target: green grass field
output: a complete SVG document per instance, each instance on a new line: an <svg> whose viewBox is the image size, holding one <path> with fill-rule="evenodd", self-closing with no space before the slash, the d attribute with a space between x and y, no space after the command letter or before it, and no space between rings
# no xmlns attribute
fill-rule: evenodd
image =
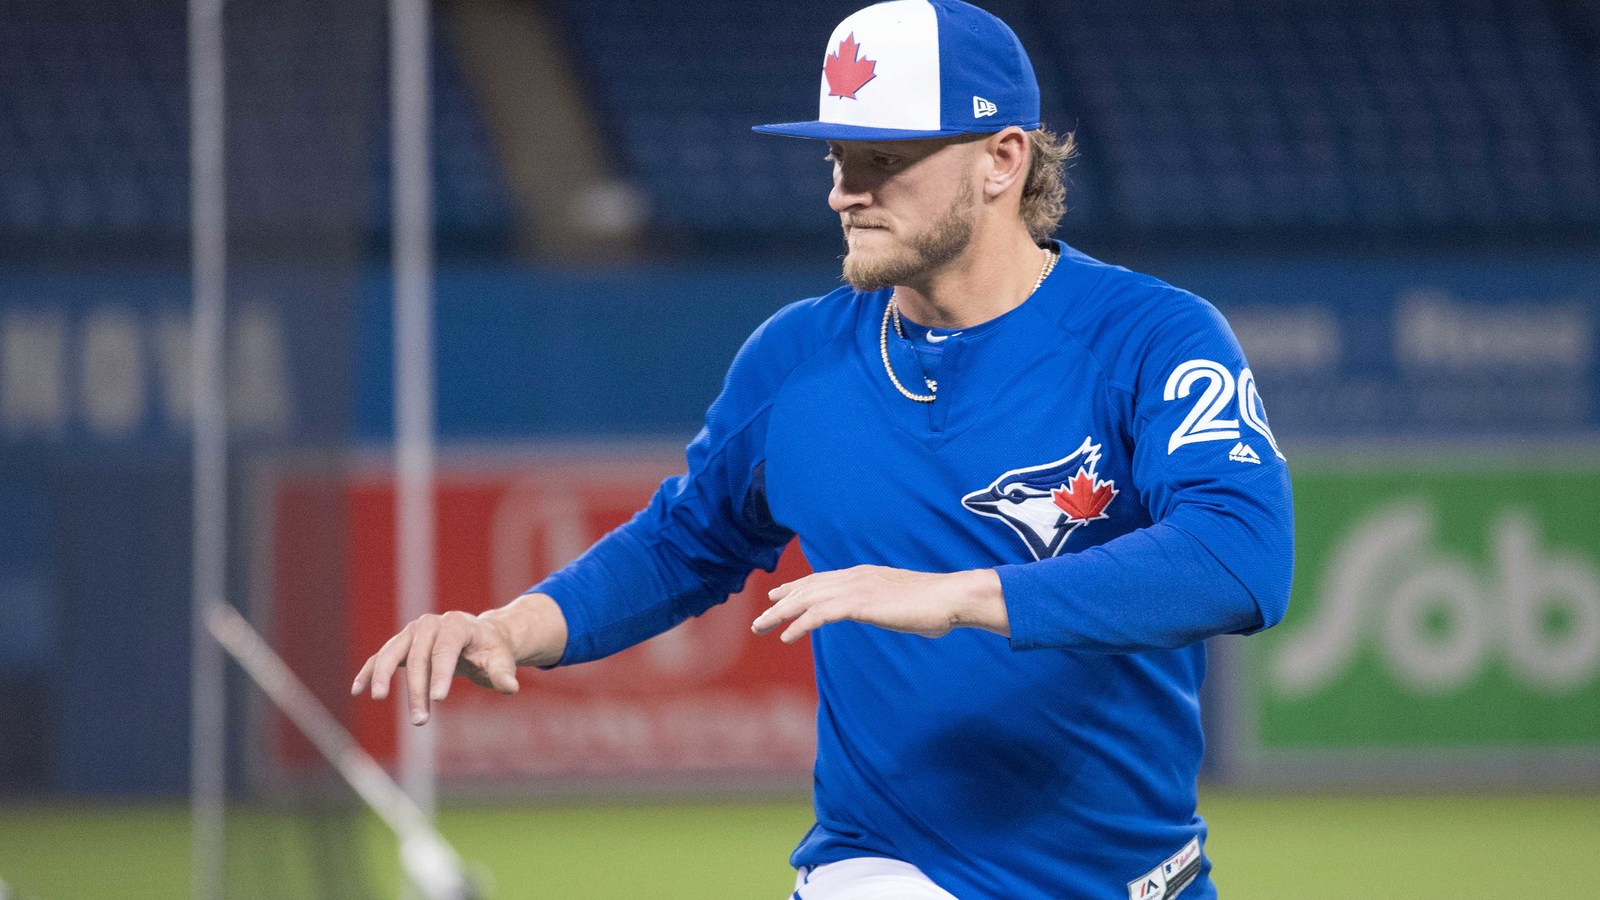
<svg viewBox="0 0 1600 900"><path fill-rule="evenodd" d="M1584 861L1600 847L1600 796L1311 796L1310 798L1205 792L1201 807L1214 828L1209 846L1222 896L1228 900L1390 898L1409 900L1517 900L1542 896L1597 897ZM463 854L491 873L496 900L634 900L785 898L793 881L783 859L809 820L809 807L796 803L730 802L643 805L517 806L445 810L440 827ZM0 877L25 898L177 899L189 895L187 812L171 805L89 806L0 805ZM339 836L296 833L259 865L275 886L270 896L305 896L279 868L281 861L309 852L340 852ZM374 860L382 882L394 877L387 860ZM383 856L382 840L366 843Z"/></svg>

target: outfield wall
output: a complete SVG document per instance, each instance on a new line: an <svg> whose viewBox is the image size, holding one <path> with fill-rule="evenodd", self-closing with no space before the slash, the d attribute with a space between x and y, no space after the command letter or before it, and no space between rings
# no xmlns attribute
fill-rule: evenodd
<svg viewBox="0 0 1600 900"><path fill-rule="evenodd" d="M1600 601L1591 590L1600 558L1592 524L1600 426L1600 265L1589 259L1461 256L1424 259L1142 260L1139 265L1215 300L1235 323L1298 481L1300 563L1291 615L1278 630L1241 643L1238 665L1218 679L1213 754L1231 777L1289 777L1313 772L1335 781L1465 770L1492 779L1519 772L1590 778L1600 741L1596 664ZM90 793L178 793L187 783L188 518L187 281L178 267L0 274L0 592L5 620L0 646L0 789ZM511 492L509 476L556 449L604 445L617 472L654 471L689 437L742 338L779 304L834 285L830 267L646 267L602 274L452 267L438 279L439 425L448 461L500 459L502 470L479 488ZM388 439L389 348L386 278L374 271L355 285L359 303L332 316L320 303L314 272L239 284L232 350L240 509L268 471L284 472L309 449L364 454ZM242 552L241 597L258 588L262 549L256 537ZM555 777L508 756L499 764L516 784ZM495 783L495 763L457 760L474 783ZM772 733L794 734L792 699L768 719ZM685 659L681 635L642 655ZM723 715L726 747L751 737ZM735 781L788 776L746 765ZM621 771L594 758L591 776L610 781ZM642 783L659 783L660 764L637 766ZM678 774L703 781L707 767L688 763ZM638 717L617 716L613 733L637 727ZM507 748L529 737L507 726Z"/></svg>
<svg viewBox="0 0 1600 900"><path fill-rule="evenodd" d="M1214 764L1229 781L1301 787L1383 783L1417 786L1600 784L1600 527L1600 441L1538 447L1527 441L1494 446L1368 447L1346 452L1309 451L1296 457L1296 571L1290 611L1281 624L1259 636L1218 640Z"/></svg>

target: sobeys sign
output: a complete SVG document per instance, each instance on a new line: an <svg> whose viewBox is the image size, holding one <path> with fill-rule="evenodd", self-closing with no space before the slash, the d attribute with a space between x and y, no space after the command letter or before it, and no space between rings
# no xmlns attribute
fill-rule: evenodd
<svg viewBox="0 0 1600 900"><path fill-rule="evenodd" d="M1504 462L1478 466L1444 465L1405 472L1394 468L1329 467L1295 473L1297 566L1290 613L1278 627L1242 642L1251 702L1252 741L1259 750L1341 750L1600 749L1600 464L1578 467Z"/></svg>

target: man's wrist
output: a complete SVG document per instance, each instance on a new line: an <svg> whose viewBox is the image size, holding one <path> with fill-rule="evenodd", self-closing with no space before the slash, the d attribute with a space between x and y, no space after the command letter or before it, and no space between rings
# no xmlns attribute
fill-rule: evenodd
<svg viewBox="0 0 1600 900"><path fill-rule="evenodd" d="M549 667L558 664L564 655L567 638L567 628L564 614L552 597L539 593L529 593L518 597L506 605L483 613L478 617L495 629L505 638L519 666Z"/></svg>
<svg viewBox="0 0 1600 900"><path fill-rule="evenodd" d="M1003 590L997 571L991 568L953 572L949 577L955 580L956 591L952 623L953 627L967 627L978 628L1005 637L1009 636L1009 618L1005 604Z"/></svg>

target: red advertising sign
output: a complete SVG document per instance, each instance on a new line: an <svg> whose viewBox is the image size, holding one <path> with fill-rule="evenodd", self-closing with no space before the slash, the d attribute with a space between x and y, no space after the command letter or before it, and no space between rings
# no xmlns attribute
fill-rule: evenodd
<svg viewBox="0 0 1600 900"><path fill-rule="evenodd" d="M521 671L522 690L513 698L482 690L460 678L428 727L439 728L439 771L446 782L536 781L539 786L605 781L790 782L808 773L814 753L815 692L808 646L752 636L749 625L766 603L766 590L809 571L797 547L790 546L775 573L754 572L743 592L674 630L606 660L547 672ZM343 707L357 739L381 761L393 761L398 727L394 702L339 699L333 694L395 630L394 487L390 471L373 469L330 475L288 471L269 479L263 495L269 512L272 640L297 673L325 673L327 678L308 677L336 710ZM437 485L438 609L478 612L501 605L571 559L645 505L661 480L681 470L681 457L665 452L599 450L584 457L565 455L441 463ZM349 602L343 647L328 651L330 616L340 604L329 598L329 580L306 561L327 558L332 540L342 542L340 579ZM311 750L281 727L274 742L276 763L292 772Z"/></svg>

